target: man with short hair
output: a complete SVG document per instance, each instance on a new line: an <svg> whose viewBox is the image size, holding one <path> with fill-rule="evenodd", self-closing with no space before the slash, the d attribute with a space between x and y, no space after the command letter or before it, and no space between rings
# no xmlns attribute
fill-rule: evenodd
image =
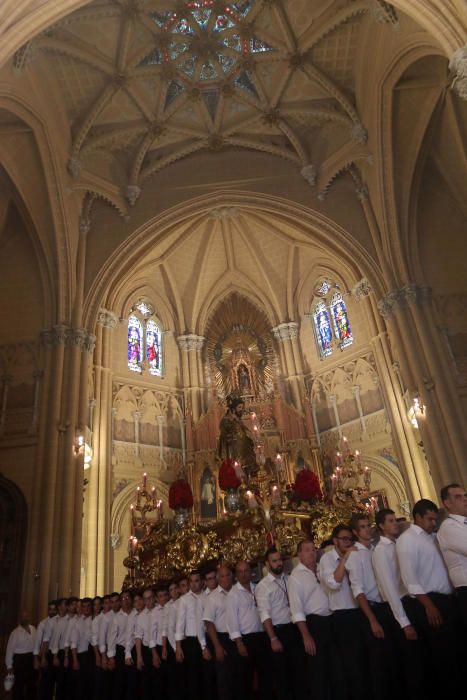
<svg viewBox="0 0 467 700"><path fill-rule="evenodd" d="M30 617L28 611L22 611L20 617L18 626L10 633L7 645L5 657L5 663L8 673L13 673L14 677L13 696L14 700L18 699L33 700L36 696L35 674L34 669L33 652L36 630L30 623Z"/></svg>
<svg viewBox="0 0 467 700"><path fill-rule="evenodd" d="M456 661L455 626L455 601L447 570L434 534L437 523L438 507L429 499L421 499L413 506L413 524L397 539L396 548L402 579L409 593L408 615L413 621L418 634L423 637L427 646L428 657L425 664L429 689L434 697L445 695L455 697L459 690L460 682ZM443 673L439 674L439 669L443 669Z"/></svg>
<svg viewBox="0 0 467 700"><path fill-rule="evenodd" d="M394 511L388 508L384 508L377 512L375 518L376 525L380 534L380 538L373 551L372 557L374 570L379 590L383 600L387 602L391 609L391 616L388 620L389 624L385 629L392 639L394 646L399 652L400 665L402 673L398 683L397 668L393 669L392 674L399 688L399 693L404 689L403 695L408 699L416 698L423 686L420 651L420 645L416 631L407 615L403 602L407 600L408 594L401 578L396 552L396 540L399 535L399 524Z"/></svg>
<svg viewBox="0 0 467 700"><path fill-rule="evenodd" d="M301 635L306 658L307 679L308 689L312 691L314 700L327 700L329 689L333 684L333 665L335 657L332 628L332 618L327 594L320 585L317 579L317 554L314 542L310 539L305 539L299 543L297 551L299 562L290 575L288 582L288 590L292 619L296 625Z"/></svg>
<svg viewBox="0 0 467 700"><path fill-rule="evenodd" d="M94 696L95 700L100 700L102 697L102 686L103 676L101 655L99 649L99 645L100 629L105 615L111 608L110 595L106 594L102 599L97 595L93 602L93 618L91 626L91 643L93 647L95 656L94 669Z"/></svg>
<svg viewBox="0 0 467 700"><path fill-rule="evenodd" d="M267 550L265 562L268 572L258 584L255 592L257 605L262 623L270 642L272 654L272 674L277 695L280 700L290 697L297 700L305 698L306 694L303 672L304 653L297 628L292 621L288 592L288 577L284 573L284 567L282 557L276 548L272 546Z"/></svg>
<svg viewBox="0 0 467 700"><path fill-rule="evenodd" d="M397 676L399 668L396 662L395 650L389 632L392 617L389 605L382 600L378 587L372 563L373 546L372 541L372 530L368 516L364 513L356 513L351 516L350 526L356 540L355 545L346 562L346 570L349 576L352 593L361 611L360 621L366 645L366 652L369 660L372 697L376 700L390 700L399 689L400 685L397 681Z"/></svg>
<svg viewBox="0 0 467 700"><path fill-rule="evenodd" d="M52 636L50 640L49 646L53 659L55 690L55 700L66 700L66 671L68 667L68 641L67 637L68 629L69 617L67 612L68 608L68 599L62 598L57 601L58 618L53 628Z"/></svg>
<svg viewBox="0 0 467 700"><path fill-rule="evenodd" d="M202 662L211 658L209 650L207 646L204 623L202 622L203 606L202 580L199 571L192 571L189 576L189 591L180 599L180 603L177 609L176 630L175 636L176 644L176 656L177 662L184 663L186 688L193 697L200 698L204 697L203 692L203 671Z"/></svg>
<svg viewBox="0 0 467 700"><path fill-rule="evenodd" d="M232 700L236 699L235 676L235 670L236 650L235 645L229 637L226 620L226 602L227 596L232 587L232 570L225 565L221 565L217 571L218 586L208 597L205 603L203 616L208 637L211 641L215 663L217 692L218 700Z"/></svg>
<svg viewBox="0 0 467 700"><path fill-rule="evenodd" d="M144 608L143 596L141 591L135 591L133 595L133 608L128 617L126 632L125 657L125 664L127 672L127 693L126 700L133 700L140 697L140 678L141 674L137 671L136 666L135 631L138 617Z"/></svg>
<svg viewBox="0 0 467 700"><path fill-rule="evenodd" d="M459 602L464 631L467 632L467 494L464 488L455 482L441 489L441 500L448 514L447 518L442 522L437 535L438 542L447 567L451 581L456 590Z"/></svg>
<svg viewBox="0 0 467 700"><path fill-rule="evenodd" d="M81 602L81 608L82 614L75 620L70 633L70 645L72 677L72 694L75 700L87 700L92 697L94 686L94 651L91 644L92 632L92 600L89 598L84 598Z"/></svg>
<svg viewBox="0 0 467 700"><path fill-rule="evenodd" d="M217 693L216 670L213 644L208 634L206 640L211 659L207 660L203 660L203 684L204 700L215 700ZM203 604L203 610L209 597L218 587L217 574L217 567L214 562L210 562L203 570L204 597Z"/></svg>
<svg viewBox="0 0 467 700"><path fill-rule="evenodd" d="M131 591L126 590L121 593L120 598L121 607L114 615L111 621L107 637L107 669L112 675L108 690L108 696L114 700L124 700L127 696L127 676L125 664L127 641L127 630L129 617L133 608L133 596Z"/></svg>
<svg viewBox="0 0 467 700"><path fill-rule="evenodd" d="M163 698L167 698L167 687L168 683L167 672L167 666L166 661L163 657L163 640L164 628L165 608L169 599L169 593L167 585L161 583L157 585L155 590L156 604L153 613L153 637L155 641L155 664L154 662L156 681L160 696Z"/></svg>
<svg viewBox="0 0 467 700"><path fill-rule="evenodd" d="M255 586L251 579L251 568L249 563L245 561L238 561L235 570L237 581L228 594L226 604L226 621L230 638L236 645L238 656L238 670L239 698L253 698L253 677L256 669L259 687L259 697L263 700L270 700L272 692L270 643L262 627L255 596Z"/></svg>
<svg viewBox="0 0 467 700"><path fill-rule="evenodd" d="M352 593L346 568L346 564L351 553L355 551L352 532L348 525L340 524L334 527L332 534L333 548L323 554L319 562L318 572L321 584L328 595L330 609L333 614L333 628L344 671L347 690L352 700L358 700L367 695L367 690L364 677L364 641L360 625L360 615L357 603Z"/></svg>
<svg viewBox="0 0 467 700"><path fill-rule="evenodd" d="M121 605L119 592L114 592L110 594L110 609L104 615L100 624L98 641L99 645L99 651L101 656L102 676L102 697L107 700L112 696L112 686L114 677L110 666L109 668L107 652L109 641L109 635L112 623L115 617L118 613Z"/></svg>
<svg viewBox="0 0 467 700"><path fill-rule="evenodd" d="M156 655L155 646L156 642L153 627L153 612L155 604L155 595L152 587L146 587L143 592L143 599L145 607L138 616L135 629L136 666L141 675L142 695L144 700L151 700L154 692L155 672L154 660Z"/></svg>
<svg viewBox="0 0 467 700"><path fill-rule="evenodd" d="M57 601L53 600L48 603L48 613L47 617L40 621L36 631L34 648L33 652L34 656L34 667L36 671L40 671L39 688L39 700L51 700L53 695L53 680L52 657L48 650L50 640L52 636L57 614Z"/></svg>
<svg viewBox="0 0 467 700"><path fill-rule="evenodd" d="M169 593L170 599L165 607L165 614L164 618L162 658L167 659L168 673L168 694L169 700L179 700L183 695L183 679L175 657L176 647L175 635L176 627L176 619L177 611L181 596L188 592L188 579L184 575L182 578L172 581L169 586Z"/></svg>

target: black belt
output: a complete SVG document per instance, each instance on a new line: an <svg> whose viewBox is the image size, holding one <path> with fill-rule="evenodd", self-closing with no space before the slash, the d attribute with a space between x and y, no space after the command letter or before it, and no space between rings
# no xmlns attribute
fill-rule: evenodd
<svg viewBox="0 0 467 700"><path fill-rule="evenodd" d="M293 623L291 622L287 623L277 624L273 624L273 627L276 629L282 629L288 627L293 626Z"/></svg>

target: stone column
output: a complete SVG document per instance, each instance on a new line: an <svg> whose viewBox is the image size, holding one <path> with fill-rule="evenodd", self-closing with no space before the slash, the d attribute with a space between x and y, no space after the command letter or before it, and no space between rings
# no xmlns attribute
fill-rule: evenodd
<svg viewBox="0 0 467 700"><path fill-rule="evenodd" d="M302 398L303 371L299 345L298 347L299 324L296 322L282 323L272 329L273 334L283 352L284 368L284 372L290 389L292 401L295 407L299 411L303 413Z"/></svg>
<svg viewBox="0 0 467 700"><path fill-rule="evenodd" d="M195 424L199 419L201 415L203 406L202 396L204 389L204 383L201 359L201 352L205 341L204 337L192 334L178 336L177 341L181 351L184 385L187 390L190 401L192 410L193 420Z"/></svg>
<svg viewBox="0 0 467 700"><path fill-rule="evenodd" d="M352 393L354 397L356 402L360 420L362 431L362 435L365 436L366 432L366 425L362 407L360 396L360 386L355 384L352 388Z"/></svg>
<svg viewBox="0 0 467 700"><path fill-rule="evenodd" d="M437 325L429 288L410 284L398 290L393 290L380 301L378 306L394 339L394 348L411 400L417 395L421 404L426 407L426 412L418 422L436 490L444 484L454 481L463 482L467 444L465 432L466 420L456 387L449 359L446 355L441 333Z"/></svg>
<svg viewBox="0 0 467 700"><path fill-rule="evenodd" d="M118 324L118 318L114 313L102 308L98 314L96 329L96 345L94 367L95 380L94 385L96 405L93 416L93 460L89 478L88 493L89 504L87 530L87 556L86 591L87 595L95 595L97 591L106 590L110 574L109 551L111 483L112 431L111 427L112 413L111 335Z"/></svg>
<svg viewBox="0 0 467 700"><path fill-rule="evenodd" d="M30 427L28 431L31 434L36 434L37 430L38 421L39 413L40 391L40 384L44 374L42 370L36 370L33 372L34 384L34 396L33 413Z"/></svg>

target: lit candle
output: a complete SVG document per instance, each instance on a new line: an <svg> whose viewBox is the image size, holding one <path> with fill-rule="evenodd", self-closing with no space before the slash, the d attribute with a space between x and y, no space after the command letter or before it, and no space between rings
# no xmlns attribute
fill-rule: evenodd
<svg viewBox="0 0 467 700"><path fill-rule="evenodd" d="M133 546L133 552L136 552L138 543L138 539L135 537L133 537L132 548Z"/></svg>
<svg viewBox="0 0 467 700"><path fill-rule="evenodd" d="M158 512L159 510L159 519L162 519L163 515L163 504L162 500L159 500L157 504Z"/></svg>
<svg viewBox="0 0 467 700"><path fill-rule="evenodd" d="M342 456L340 452L338 451L336 454L337 465L338 464L339 466L342 462Z"/></svg>
<svg viewBox="0 0 467 700"><path fill-rule="evenodd" d="M137 498L136 503L138 509L140 506L141 491L139 485L136 490L136 496Z"/></svg>
<svg viewBox="0 0 467 700"><path fill-rule="evenodd" d="M336 485L337 477L335 473L333 473L331 477L332 492L334 492L336 488Z"/></svg>
<svg viewBox="0 0 467 700"><path fill-rule="evenodd" d="M361 465L361 456L359 451L357 449L355 452L356 461L358 465Z"/></svg>
<svg viewBox="0 0 467 700"><path fill-rule="evenodd" d="M128 553L131 554L132 548L132 543L133 537L131 536L129 537L128 546Z"/></svg>
<svg viewBox="0 0 467 700"><path fill-rule="evenodd" d="M154 487L152 487L152 501L153 507L156 507L156 488Z"/></svg>
<svg viewBox="0 0 467 700"><path fill-rule="evenodd" d="M252 492L248 490L246 493L248 500L248 507L251 509L255 509L258 505L253 493Z"/></svg>
<svg viewBox="0 0 467 700"><path fill-rule="evenodd" d="M147 483L147 472L143 473L143 488L146 489Z"/></svg>
<svg viewBox="0 0 467 700"><path fill-rule="evenodd" d="M273 485L272 490L272 496L271 501L273 505L279 505L281 502L281 497L279 489L277 485Z"/></svg>

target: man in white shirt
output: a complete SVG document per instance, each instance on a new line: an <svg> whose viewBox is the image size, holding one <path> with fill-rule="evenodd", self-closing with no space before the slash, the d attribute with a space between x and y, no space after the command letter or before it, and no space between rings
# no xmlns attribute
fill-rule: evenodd
<svg viewBox="0 0 467 700"><path fill-rule="evenodd" d="M73 697L77 700L87 700L92 697L94 686L94 652L91 645L92 629L92 602L90 598L83 598L81 602L81 608L82 614L74 620L70 633L70 642Z"/></svg>
<svg viewBox="0 0 467 700"><path fill-rule="evenodd" d="M169 591L170 599L165 607L165 613L163 625L163 642L162 657L167 660L168 674L168 696L169 700L179 700L183 695L183 674L180 673L180 668L177 664L175 655L176 649L175 635L177 610L180 602L181 596L187 593L189 586L187 577L183 576L182 578L172 581L169 586Z"/></svg>
<svg viewBox="0 0 467 700"><path fill-rule="evenodd" d="M418 697L423 684L420 643L415 629L407 615L403 602L407 601L408 593L402 581L396 553L396 540L399 535L400 529L394 511L386 508L377 512L375 518L376 525L380 534L380 538L373 551L372 560L378 587L383 600L389 604L391 611L391 617L388 621L389 625L384 630L391 636L394 646L398 651L398 660L397 667L391 671L399 690L397 695L412 700Z"/></svg>
<svg viewBox="0 0 467 700"><path fill-rule="evenodd" d="M156 642L154 633L153 614L155 603L155 595L152 587L146 587L143 592L143 599L145 607L138 616L135 629L136 666L138 671L141 672L141 683L143 700L152 700L154 692L155 678L155 668L157 663L155 646Z"/></svg>
<svg viewBox="0 0 467 700"><path fill-rule="evenodd" d="M328 594L329 606L333 614L333 627L341 662L344 669L346 687L348 694L352 700L359 700L367 695L364 672L364 640L360 625L360 615L357 603L352 593L346 568L346 564L350 555L354 550L352 533L348 525L340 524L333 529L332 536L333 548L322 555L318 567L320 583Z"/></svg>
<svg viewBox="0 0 467 700"><path fill-rule="evenodd" d="M217 694L218 700L232 700L236 698L235 675L235 662L237 655L235 645L229 637L226 619L226 602L227 596L232 587L232 581L233 577L231 569L226 566L220 566L217 572L218 587L211 592L206 601L204 607L203 619L205 623L208 637L211 641L215 662Z"/></svg>
<svg viewBox="0 0 467 700"><path fill-rule="evenodd" d="M166 698L168 681L167 672L167 663L163 656L163 639L165 624L165 608L169 599L168 587L164 584L160 584L155 588L156 604L153 613L153 624L154 626L153 635L155 639L155 648L157 656L157 666L155 671L156 681L159 693L162 698Z"/></svg>
<svg viewBox="0 0 467 700"><path fill-rule="evenodd" d="M125 664L127 672L127 693L126 700L133 700L141 696L140 687L141 673L137 671L136 665L135 630L139 615L144 608L144 604L142 592L136 590L133 595L133 608L128 617L127 626L125 653Z"/></svg>
<svg viewBox="0 0 467 700"><path fill-rule="evenodd" d="M55 688L55 696L56 700L66 700L66 672L68 668L68 651L67 647L68 639L67 639L69 619L67 612L68 607L66 598L62 598L57 601L58 616L52 632L52 636L49 643L49 647L53 660Z"/></svg>
<svg viewBox="0 0 467 700"><path fill-rule="evenodd" d="M268 572L258 584L255 593L258 608L263 627L269 639L273 657L272 662L272 674L274 687L279 700L290 697L294 700L304 700L307 696L303 669L305 658L303 648L297 628L293 623L289 604L288 587L288 577L284 573L284 567L282 557L275 547L271 547L267 550L265 562Z"/></svg>
<svg viewBox="0 0 467 700"><path fill-rule="evenodd" d="M369 663L369 682L374 700L390 700L398 691L400 687L397 676L399 669L396 659L395 649L390 634L392 616L388 603L383 602L378 587L372 563L373 546L372 541L372 531L368 516L364 513L356 513L351 517L350 526L356 540L355 545L348 558L345 565L349 578L352 592L361 612L360 620L364 638L366 642L366 652Z"/></svg>
<svg viewBox="0 0 467 700"><path fill-rule="evenodd" d="M300 632L306 657L305 667L308 675L308 688L312 694L314 700L326 700L328 696L328 690L332 684L333 665L336 654L333 641L332 624L332 617L329 605L328 596L317 580L317 555L315 546L312 540L306 539L299 543L297 553L299 562L291 573L288 582L288 593L292 619Z"/></svg>
<svg viewBox="0 0 467 700"><path fill-rule="evenodd" d="M455 639L455 603L452 585L434 533L437 523L438 507L428 499L422 499L414 505L413 512L414 523L397 539L396 548L402 579L411 598L408 611L418 635L424 638L427 652L425 663L427 689L434 697L447 696L456 696L460 687L460 682L456 660L457 649Z"/></svg>
<svg viewBox="0 0 467 700"><path fill-rule="evenodd" d="M110 595L106 594L102 599L98 596L95 597L93 603L93 619L91 625L92 634L91 641L94 651L95 658L94 685L94 696L95 700L99 700L102 696L102 686L103 676L101 655L99 649L99 644L100 628L105 615L111 608Z"/></svg>
<svg viewBox="0 0 467 700"><path fill-rule="evenodd" d="M438 542L448 570L451 581L456 590L458 598L465 633L467 633L467 494L464 488L455 483L442 488L440 494L442 502L449 516L442 523L437 534Z"/></svg>
<svg viewBox="0 0 467 700"><path fill-rule="evenodd" d="M202 665L203 659L209 660L211 656L206 643L205 627L202 620L204 597L200 572L192 571L189 577L189 591L181 598L177 609L176 628L175 638L176 642L176 658L178 662L184 664L185 685L189 692L194 698L203 698L202 685L203 669Z"/></svg>
<svg viewBox="0 0 467 700"><path fill-rule="evenodd" d="M125 663L127 643L128 623L129 617L133 609L133 596L130 591L124 590L119 597L121 607L114 615L111 621L107 637L107 648L106 652L107 662L107 670L112 674L111 683L109 684L108 697L114 700L124 700L127 695L127 676Z"/></svg>
<svg viewBox="0 0 467 700"><path fill-rule="evenodd" d="M49 642L53 632L53 627L57 613L57 601L53 600L48 603L48 616L40 621L36 631L34 648L33 652L34 656L34 667L36 671L40 670L39 687L39 700L51 700L53 695L53 677L52 660L51 656L48 652Z"/></svg>
<svg viewBox="0 0 467 700"><path fill-rule="evenodd" d="M33 661L33 652L36 630L29 622L29 612L23 611L20 616L19 625L10 633L5 656L5 662L8 672L13 672L15 680L13 688L13 698L25 698L28 700L34 700L36 691L35 676Z"/></svg>
<svg viewBox="0 0 467 700"><path fill-rule="evenodd" d="M209 634L206 637L207 646L209 650L211 658L207 661L203 659L203 690L204 696L203 700L215 700L216 696L216 670L214 654L214 649ZM212 562L203 568L202 577L203 579L205 600L203 602L203 609L211 593L216 590L218 585L217 576L217 565Z"/></svg>
<svg viewBox="0 0 467 700"><path fill-rule="evenodd" d="M271 667L272 659L270 642L263 629L255 597L255 586L251 581L251 567L247 561L239 561L236 565L235 571L237 581L228 594L226 605L226 615L227 627L230 638L236 645L238 656L238 670L239 698L249 699L253 697L253 676L256 669L259 685L259 695L262 700L270 700L272 693Z"/></svg>
<svg viewBox="0 0 467 700"><path fill-rule="evenodd" d="M108 648L110 631L115 615L117 615L121 607L120 594L114 591L110 596L110 610L104 614L99 627L98 643L101 659L102 673L101 677L102 685L102 697L106 700L112 696L114 675L110 667L109 669L107 652Z"/></svg>

